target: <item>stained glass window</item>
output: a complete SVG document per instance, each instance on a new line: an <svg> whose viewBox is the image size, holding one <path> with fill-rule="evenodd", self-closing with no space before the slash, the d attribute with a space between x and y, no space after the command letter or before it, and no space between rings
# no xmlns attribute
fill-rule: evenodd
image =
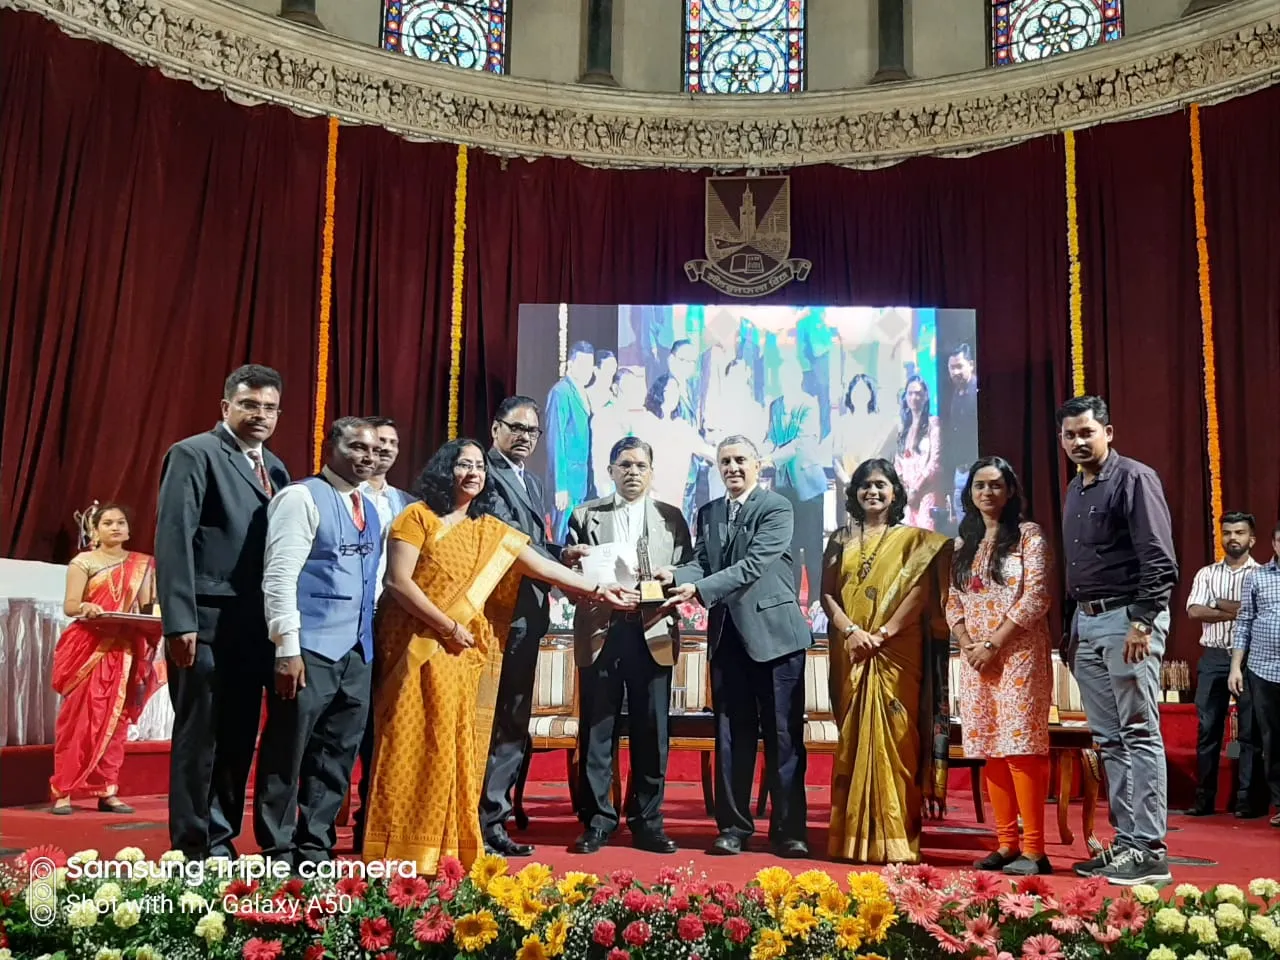
<svg viewBox="0 0 1280 960"><path fill-rule="evenodd" d="M1122 0L1010 0L1003 2L990 1L992 61L996 66L1034 61L1120 39L1123 35L1123 19Z"/></svg>
<svg viewBox="0 0 1280 960"><path fill-rule="evenodd" d="M382 48L426 60L443 63L458 67L501 74L506 72L506 55L509 0L384 0Z"/></svg>
<svg viewBox="0 0 1280 960"><path fill-rule="evenodd" d="M721 94L785 93L803 91L805 78L806 0L685 0L684 89L692 93Z"/></svg>

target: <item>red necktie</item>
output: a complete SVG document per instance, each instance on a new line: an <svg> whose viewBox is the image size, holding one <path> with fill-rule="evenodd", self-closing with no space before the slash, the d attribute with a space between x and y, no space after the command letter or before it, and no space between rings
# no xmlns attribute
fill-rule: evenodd
<svg viewBox="0 0 1280 960"><path fill-rule="evenodd" d="M254 450L249 450L247 453L253 464L258 479L263 490L268 496L272 495L273 491L271 483L260 454Z"/></svg>
<svg viewBox="0 0 1280 960"><path fill-rule="evenodd" d="M353 503L353 520L356 527L359 531L363 532L366 525L361 494L357 491L352 491L350 495Z"/></svg>

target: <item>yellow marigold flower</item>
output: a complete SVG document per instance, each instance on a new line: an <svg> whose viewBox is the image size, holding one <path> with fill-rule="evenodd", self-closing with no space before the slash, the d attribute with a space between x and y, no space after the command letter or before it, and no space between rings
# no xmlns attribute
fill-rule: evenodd
<svg viewBox="0 0 1280 960"><path fill-rule="evenodd" d="M861 921L856 918L847 916L838 920L835 927L837 936L836 943L837 948L851 952L855 951L860 947L865 929Z"/></svg>
<svg viewBox="0 0 1280 960"><path fill-rule="evenodd" d="M470 878L478 890L483 893L487 893L491 881L495 878L506 874L508 867L507 861L501 856L494 854L483 854L474 862L470 872Z"/></svg>
<svg viewBox="0 0 1280 960"><path fill-rule="evenodd" d="M524 898L524 892L514 877L504 875L493 877L488 883L486 892L488 896L504 909L512 911L520 906Z"/></svg>
<svg viewBox="0 0 1280 960"><path fill-rule="evenodd" d="M548 955L552 957L558 956L564 951L570 926L568 917L563 914L550 923L544 932Z"/></svg>
<svg viewBox="0 0 1280 960"><path fill-rule="evenodd" d="M1219 929L1231 931L1240 930L1245 926L1246 916L1239 906L1234 903L1226 902L1218 905L1215 911L1214 920Z"/></svg>
<svg viewBox="0 0 1280 960"><path fill-rule="evenodd" d="M820 915L832 918L841 916L847 911L849 903L849 897L841 891L838 886L834 886L820 893L818 899L818 911Z"/></svg>
<svg viewBox="0 0 1280 960"><path fill-rule="evenodd" d="M220 911L211 911L198 920L194 929L194 935L203 939L210 944L219 942L224 939L226 930L225 916Z"/></svg>
<svg viewBox="0 0 1280 960"><path fill-rule="evenodd" d="M850 873L848 877L849 892L857 901L870 900L883 900L888 899L888 885L878 873L872 872L863 872L861 873Z"/></svg>
<svg viewBox="0 0 1280 960"><path fill-rule="evenodd" d="M92 927L97 923L98 915L98 906L94 901L85 899L77 902L69 909L67 919L69 926L78 929Z"/></svg>
<svg viewBox="0 0 1280 960"><path fill-rule="evenodd" d="M1145 884L1141 884L1132 888L1132 892L1135 900L1142 904L1152 904L1161 899L1159 889L1153 886Z"/></svg>
<svg viewBox="0 0 1280 960"><path fill-rule="evenodd" d="M775 900L781 900L792 885L793 878L790 872L780 867L768 867L759 871L754 879L766 895Z"/></svg>
<svg viewBox="0 0 1280 960"><path fill-rule="evenodd" d="M1209 944L1218 942L1217 932L1213 918L1203 915L1196 915L1189 918L1187 927L1190 933L1195 936L1201 944Z"/></svg>
<svg viewBox="0 0 1280 960"><path fill-rule="evenodd" d="M115 926L121 929L128 929L134 927L140 922L142 914L141 906L135 901L125 901L117 904L112 913L112 919Z"/></svg>
<svg viewBox="0 0 1280 960"><path fill-rule="evenodd" d="M808 870L795 877L795 885L805 896L817 896L831 889L838 889L838 884L826 873L820 870Z"/></svg>
<svg viewBox="0 0 1280 960"><path fill-rule="evenodd" d="M1201 890L1197 887L1191 884L1179 884L1175 889L1175 895L1186 900L1194 902L1199 900L1202 896Z"/></svg>
<svg viewBox="0 0 1280 960"><path fill-rule="evenodd" d="M786 910L782 914L782 933L789 938L807 940L809 935L818 926L818 919L813 910L808 904L803 904Z"/></svg>
<svg viewBox="0 0 1280 960"><path fill-rule="evenodd" d="M760 932L758 941L751 950L750 960L778 960L785 956L789 945L780 932L772 929L765 929Z"/></svg>
<svg viewBox="0 0 1280 960"><path fill-rule="evenodd" d="M542 941L536 935L530 935L525 938L517 955L517 960L548 960L548 954Z"/></svg>
<svg viewBox="0 0 1280 960"><path fill-rule="evenodd" d="M95 890L94 899L98 904L112 904L119 900L122 891L119 885L112 881L108 881L103 883Z"/></svg>
<svg viewBox="0 0 1280 960"><path fill-rule="evenodd" d="M1177 956L1176 952L1169 948L1164 946L1158 946L1149 952L1147 956L1147 960L1177 960Z"/></svg>
<svg viewBox="0 0 1280 960"><path fill-rule="evenodd" d="M534 862L527 865L516 874L516 880L524 890L533 893L538 893L552 883L553 874L550 868L543 864Z"/></svg>
<svg viewBox="0 0 1280 960"><path fill-rule="evenodd" d="M484 949L498 937L498 925L492 913L486 909L465 915L457 920L454 929L454 943L464 951L478 952ZM504 870L506 861L501 861Z"/></svg>
<svg viewBox="0 0 1280 960"><path fill-rule="evenodd" d="M1241 945L1235 944L1227 945L1225 952L1226 960L1252 960L1252 953L1250 949Z"/></svg>
<svg viewBox="0 0 1280 960"><path fill-rule="evenodd" d="M1266 899L1270 899L1280 896L1280 883L1273 879L1267 878L1256 878L1249 883L1248 887L1249 893L1254 896Z"/></svg>
<svg viewBox="0 0 1280 960"><path fill-rule="evenodd" d="M865 928L864 938L867 942L874 943L882 942L887 935L889 928L896 922L897 918L893 903L887 899L876 899L859 902L858 917L862 922Z"/></svg>
<svg viewBox="0 0 1280 960"><path fill-rule="evenodd" d="M1187 928L1187 917L1176 908L1166 907L1155 912L1153 920L1157 932L1164 934L1180 934Z"/></svg>
<svg viewBox="0 0 1280 960"><path fill-rule="evenodd" d="M1214 888L1213 893L1217 901L1235 904L1239 906L1243 906L1245 902L1245 898L1244 893L1241 888L1232 884L1219 884Z"/></svg>

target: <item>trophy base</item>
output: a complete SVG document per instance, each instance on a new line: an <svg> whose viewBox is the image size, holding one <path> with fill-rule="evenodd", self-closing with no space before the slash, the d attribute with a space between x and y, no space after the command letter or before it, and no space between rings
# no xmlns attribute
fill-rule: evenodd
<svg viewBox="0 0 1280 960"><path fill-rule="evenodd" d="M640 596L640 602L642 606L659 605L665 602L666 598L663 584L655 580L642 580L638 585Z"/></svg>

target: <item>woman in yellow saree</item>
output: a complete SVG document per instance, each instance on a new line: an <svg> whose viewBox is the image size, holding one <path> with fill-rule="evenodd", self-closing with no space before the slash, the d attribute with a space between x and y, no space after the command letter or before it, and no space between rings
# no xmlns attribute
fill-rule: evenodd
<svg viewBox="0 0 1280 960"><path fill-rule="evenodd" d="M830 621L830 684L840 739L834 764L828 855L859 863L918 863L925 804L940 815L945 796L948 716L944 688L948 648L944 609L950 541L945 535L900 525L907 505L906 492L891 463L879 458L860 463L848 486L849 527L832 535L824 559L822 603Z"/></svg>
<svg viewBox="0 0 1280 960"><path fill-rule="evenodd" d="M527 537L491 514L495 500L484 451L476 441L463 439L448 442L429 460L419 479L420 502L410 505L390 526L385 587L375 626L374 752L363 853L366 862L383 859L415 861L420 875L435 875L441 855L456 856L468 867L482 851L478 809L502 659L499 637L504 639L521 576L529 575L578 596L595 595L619 608L632 607L639 598L615 585L596 585L529 548Z"/></svg>

